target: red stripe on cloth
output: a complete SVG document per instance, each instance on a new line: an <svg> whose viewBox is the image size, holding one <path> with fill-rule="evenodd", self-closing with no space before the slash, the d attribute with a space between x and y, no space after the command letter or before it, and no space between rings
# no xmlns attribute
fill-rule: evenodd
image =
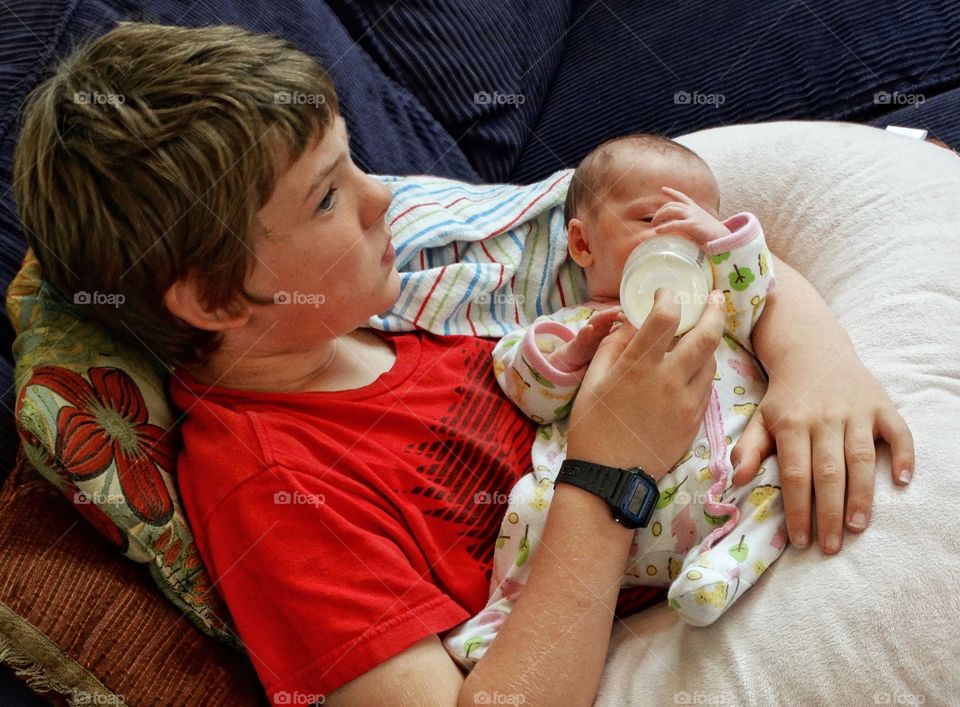
<svg viewBox="0 0 960 707"><path fill-rule="evenodd" d="M471 329L472 334L475 338L477 336L477 332L470 317L470 312L472 303L468 302L465 316Z"/></svg>
<svg viewBox="0 0 960 707"><path fill-rule="evenodd" d="M566 175L564 175L555 180L548 188L541 193L528 204L524 208L514 219L497 231L489 235L488 238L498 235L507 230L523 216L530 208L551 191L558 183L564 179Z"/></svg>
<svg viewBox="0 0 960 707"><path fill-rule="evenodd" d="M492 264L497 262L489 252L484 244L481 240L480 244L483 251ZM503 267L501 264L501 268ZM501 276L502 278L502 273ZM499 282L498 285L499 287Z"/></svg>
<svg viewBox="0 0 960 707"><path fill-rule="evenodd" d="M561 277L559 272L556 279L559 294L561 301L561 309L567 306L563 289L561 281Z"/></svg>
<svg viewBox="0 0 960 707"><path fill-rule="evenodd" d="M423 206L432 205L436 205L440 206L439 202L425 202L423 203L415 204L399 214L391 221L389 225L391 226L397 222L401 218L412 211Z"/></svg>
<svg viewBox="0 0 960 707"><path fill-rule="evenodd" d="M443 266L440 271L439 275L431 287L427 295L424 299L414 319L413 323L418 326L419 319L432 295L443 278L447 266Z"/></svg>

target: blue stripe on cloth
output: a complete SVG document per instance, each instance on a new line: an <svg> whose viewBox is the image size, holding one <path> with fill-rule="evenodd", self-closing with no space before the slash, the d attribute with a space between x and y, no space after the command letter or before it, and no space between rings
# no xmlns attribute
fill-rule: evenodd
<svg viewBox="0 0 960 707"><path fill-rule="evenodd" d="M523 199L529 195L525 191L512 194L503 201L484 211L472 214L465 219L453 218L437 222L416 232L411 236L400 242L400 248L407 249L414 243L425 240L430 233L442 228L444 234L455 235L457 231L451 231L445 227L455 224L468 224L473 225L484 233L489 233L498 230L492 226L502 223L508 223L519 211L513 208L515 202ZM418 191L418 204L430 200L425 197L423 191ZM421 221L424 217L419 209L416 218ZM450 242L450 239L441 238L440 242ZM485 221L483 217L489 217Z"/></svg>
<svg viewBox="0 0 960 707"><path fill-rule="evenodd" d="M459 184L443 178L376 176L394 195L386 218L393 228L401 280L401 292L392 310L370 319L368 325L388 332L424 328L439 334L471 334L498 337L564 305L557 284L560 279L573 285L566 294L566 305L585 300L586 288L582 270L567 258L567 241L562 212L571 170L561 170L543 181L522 186ZM439 196L455 196L448 207L439 203Z"/></svg>

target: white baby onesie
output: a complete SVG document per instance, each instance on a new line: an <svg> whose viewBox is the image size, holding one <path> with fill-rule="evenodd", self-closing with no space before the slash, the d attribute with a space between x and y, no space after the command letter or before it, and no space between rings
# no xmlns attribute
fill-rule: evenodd
<svg viewBox="0 0 960 707"><path fill-rule="evenodd" d="M749 336L763 309L769 288L775 283L761 226L753 214L739 213L724 222L731 234L703 246L712 263L715 288L724 290L727 316L725 334L716 354L717 366L712 397L698 436L684 457L659 481L660 501L647 527L636 530L621 586L669 586L668 602L686 622L700 626L712 623L746 591L782 552L787 540L776 457L765 458L757 477L747 485L733 488L730 452L766 390L766 377L754 354ZM611 304L585 303L537 319L529 328L506 335L493 350L494 370L502 389L522 410L541 425L532 449L533 471L522 477L511 490L506 515L495 547L490 599L484 610L443 637L445 649L464 667L471 670L488 649L525 584L531 561L538 548L557 473L565 457L569 411L586 369L564 373L548 363L545 355L575 335L596 311Z"/></svg>

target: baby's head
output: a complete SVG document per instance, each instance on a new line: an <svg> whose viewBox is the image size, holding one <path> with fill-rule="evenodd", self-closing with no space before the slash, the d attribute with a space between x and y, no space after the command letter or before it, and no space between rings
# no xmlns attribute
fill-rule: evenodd
<svg viewBox="0 0 960 707"><path fill-rule="evenodd" d="M662 187L671 187L686 194L711 215L719 218L719 187L709 167L696 153L674 141L658 135L637 134L613 139L603 143L584 158L574 172L565 203L565 219L568 235L570 256L585 270L589 294L592 299L618 299L622 272L627 257L639 243L656 235L649 222L660 207L672 200L662 192Z"/></svg>

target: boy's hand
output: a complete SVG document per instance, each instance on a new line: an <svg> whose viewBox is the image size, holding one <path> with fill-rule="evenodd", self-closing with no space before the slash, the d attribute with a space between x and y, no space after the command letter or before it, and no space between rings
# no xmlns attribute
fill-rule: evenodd
<svg viewBox="0 0 960 707"><path fill-rule="evenodd" d="M702 208L691 198L678 190L663 186L662 190L665 195L672 199L659 208L650 222L658 235L677 234L685 236L702 247L707 243L729 235L730 231L716 218Z"/></svg>
<svg viewBox="0 0 960 707"><path fill-rule="evenodd" d="M878 442L889 443L894 484L908 485L916 463L913 434L879 382L860 361L850 339L814 288L796 271L774 255L777 287L769 293L766 307L752 335L755 350L769 377L769 388L731 453L735 486L747 483L757 475L764 457L777 451L787 528L792 544L805 548L813 539L828 555L839 551L845 528L860 533L870 522L874 497ZM812 533L811 520L815 509L816 537Z"/></svg>
<svg viewBox="0 0 960 707"><path fill-rule="evenodd" d="M624 315L621 307L617 306L594 312L587 324L577 332L574 339L563 344L546 357L548 362L559 370L569 372L578 370L590 363L594 356L603 338L609 334L614 324L618 321L624 321Z"/></svg>
<svg viewBox="0 0 960 707"><path fill-rule="evenodd" d="M640 466L658 481L674 465L695 438L711 395L716 368L715 352L720 343L725 319L722 293L712 291L704 311L695 327L678 340L674 336L680 317L680 305L675 294L660 287L655 294L653 308L638 331L626 322L602 341L589 367L571 412L568 442L568 457L621 468Z"/></svg>

